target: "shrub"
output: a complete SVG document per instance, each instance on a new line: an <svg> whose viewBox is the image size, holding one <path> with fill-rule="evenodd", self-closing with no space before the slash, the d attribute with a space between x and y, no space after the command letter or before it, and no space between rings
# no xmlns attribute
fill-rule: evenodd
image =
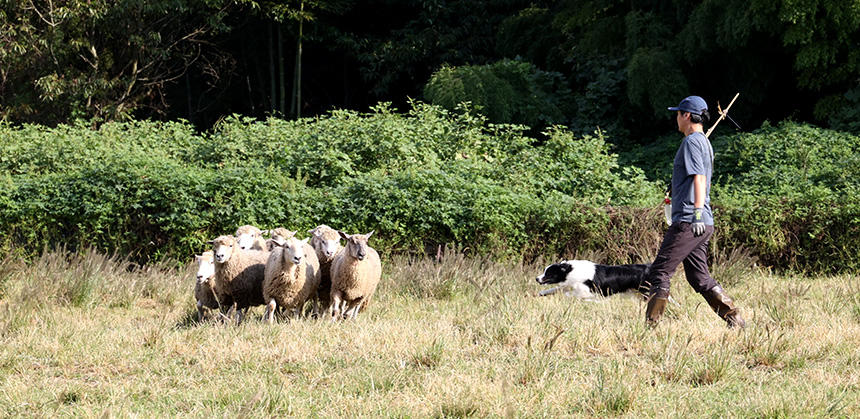
<svg viewBox="0 0 860 419"><path fill-rule="evenodd" d="M571 93L566 80L560 73L543 71L532 64L522 61L505 59L495 63L484 65L452 67L445 65L435 72L424 87L424 97L431 103L453 110L462 102L468 102L487 114L490 121L497 123L516 123L539 129L555 124L562 124L567 122L565 115L569 113Z"/></svg>
<svg viewBox="0 0 860 419"><path fill-rule="evenodd" d="M720 153L719 164L722 168L714 189L717 216L722 232L730 242L751 248L765 264L831 272L857 269L860 265L860 205L849 198L860 193L860 159L855 152L860 146L860 137L792 122L785 122L775 127L765 123L757 132L730 137Z"/></svg>
<svg viewBox="0 0 860 419"><path fill-rule="evenodd" d="M33 254L46 246L73 249L89 246L108 253L131 254L136 261L174 257L184 258L203 249L205 241L247 223L268 227L283 226L304 231L322 222L350 232L377 230L376 246L383 251L421 251L448 243L463 243L471 252L501 255L530 255L582 250L601 245L609 227L606 205L635 206L657 201L658 189L635 168L620 168L601 134L577 137L562 128L549 129L543 141L527 136L522 126L490 124L466 107L453 112L416 102L408 112L400 113L383 103L368 114L336 110L325 116L294 121L227 118L208 133L195 133L187 123L130 122L105 124L96 131L83 125L53 127L0 125L5 174L0 177L0 243Z"/></svg>

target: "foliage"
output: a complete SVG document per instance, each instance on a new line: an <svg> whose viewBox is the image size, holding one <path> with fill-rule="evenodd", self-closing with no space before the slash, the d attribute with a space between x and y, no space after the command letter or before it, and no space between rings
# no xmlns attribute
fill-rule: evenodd
<svg viewBox="0 0 860 419"><path fill-rule="evenodd" d="M766 124L754 133L737 135L716 146L722 148L718 154L720 170L715 189L715 200L718 204L718 217L725 219L723 231L734 241L753 248L764 263L828 271L859 268L857 250L860 246L860 206L850 198L860 191L858 179L860 164L856 151L860 145L860 137L792 122L785 122L777 126Z"/></svg>
<svg viewBox="0 0 860 419"><path fill-rule="evenodd" d="M775 126L766 123L753 133L713 134L712 142L715 152L715 161L712 194L720 246L725 249L737 248L750 249L764 264L801 269L812 269L830 272L857 269L860 221L860 208L850 199L860 189L857 150L860 145L860 138L855 134L824 129L801 123L787 121ZM641 168L646 176L666 184L671 177L670 159L679 145L680 134L669 135L643 147L622 153L621 163ZM653 156L666 156L658 160Z"/></svg>
<svg viewBox="0 0 860 419"><path fill-rule="evenodd" d="M0 9L0 92L0 118L16 121L32 121L52 124L80 117L93 117L110 120L124 119L137 109L147 107L157 113L166 110L164 94L166 84L175 80L191 69L204 73L216 80L232 61L208 41L215 35L227 29L223 22L227 5L218 0L203 0L119 1L103 0L91 2L27 2L5 1Z"/></svg>
<svg viewBox="0 0 860 419"><path fill-rule="evenodd" d="M570 91L564 78L560 73L546 72L527 62L511 60L503 60L492 64L480 66L464 66L458 67L444 66L433 74L424 88L424 97L432 103L453 111L460 102L469 102L479 111L485 114L492 123L517 123L536 128L542 128L556 124L565 124L568 112Z"/></svg>
<svg viewBox="0 0 860 419"><path fill-rule="evenodd" d="M417 103L404 115L384 104L367 114L337 110L323 117L293 121L227 118L210 132L196 135L187 123L132 122L103 124L97 131L83 125L47 127L0 125L0 163L8 174L1 178L0 222L3 244L34 253L45 246L75 249L90 245L100 250L132 255L141 260L181 257L201 250L204 241L248 223L266 227L284 226L303 231L323 222L350 232L376 230L380 250L422 250L446 243L460 243L479 253L530 255L597 246L609 226L604 205L641 206L653 202L658 190L636 169L620 168L601 134L579 137L562 129L549 130L543 146L524 134L522 126L486 124L485 119L464 108L455 113L433 106Z"/></svg>

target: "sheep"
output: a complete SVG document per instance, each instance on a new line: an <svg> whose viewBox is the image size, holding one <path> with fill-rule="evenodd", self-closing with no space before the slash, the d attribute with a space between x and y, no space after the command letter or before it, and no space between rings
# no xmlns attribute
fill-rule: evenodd
<svg viewBox="0 0 860 419"><path fill-rule="evenodd" d="M340 236L338 231L324 224L322 224L307 232L312 234L310 242L315 251L320 264L320 282L318 292L318 299L321 307L328 309L330 302L331 278L330 273L331 265L337 253L343 249L340 243Z"/></svg>
<svg viewBox="0 0 860 419"><path fill-rule="evenodd" d="M381 278L381 262L378 254L373 248L369 247L367 243L373 232L363 235L350 235L338 230L339 235L346 241L345 248L336 255L331 267L331 289L330 294L331 304L329 310L332 320L343 318L356 318L361 306L370 300Z"/></svg>
<svg viewBox="0 0 860 419"><path fill-rule="evenodd" d="M285 244L286 240L294 236L298 231L290 231L285 228L280 227L272 230L267 230L264 232L270 234L270 239L265 240L266 249L271 252L276 246Z"/></svg>
<svg viewBox="0 0 860 419"><path fill-rule="evenodd" d="M229 308L231 312L235 310L243 310L249 307L265 304L262 294L262 284L264 279L265 267L269 252L253 250L241 251L235 237L226 235L219 237L212 241L215 263L215 293L222 311ZM241 311L236 322L241 322Z"/></svg>
<svg viewBox="0 0 860 419"><path fill-rule="evenodd" d="M235 235L237 239L239 248L242 250L265 250L267 249L265 240L262 237L262 231L257 227L250 225L244 225L237 228Z"/></svg>
<svg viewBox="0 0 860 419"><path fill-rule="evenodd" d="M262 291L264 300L267 304L264 320L270 324L274 322L275 310L279 307L292 311L292 317L298 317L301 313L304 303L310 299L314 300L314 311L318 312L316 292L319 284L320 276L319 262L313 249L307 244L309 239L299 240L294 237L290 237L282 244L276 244L269 256L266 265Z"/></svg>
<svg viewBox="0 0 860 419"><path fill-rule="evenodd" d="M215 309L220 308L214 290L214 280L215 270L214 255L212 251L207 251L200 255L195 255L195 259L198 265L194 295L198 312L198 321L203 321L206 309Z"/></svg>

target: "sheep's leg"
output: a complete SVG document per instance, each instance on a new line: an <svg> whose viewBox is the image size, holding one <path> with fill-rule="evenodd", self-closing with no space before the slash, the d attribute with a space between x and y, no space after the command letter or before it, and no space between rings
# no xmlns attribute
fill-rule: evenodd
<svg viewBox="0 0 860 419"><path fill-rule="evenodd" d="M274 323L275 312L277 308L277 304L274 298L271 298L267 306L266 311L264 315L264 321L270 325Z"/></svg>
<svg viewBox="0 0 860 419"><path fill-rule="evenodd" d="M350 307L350 305L348 301L344 299L343 301L342 299L341 305L339 311L339 315L340 313L339 319L344 319L344 320L349 318L349 313L348 311Z"/></svg>
<svg viewBox="0 0 860 419"><path fill-rule="evenodd" d="M340 315L341 299L340 292L332 291L330 295L331 300L329 308L329 313L332 321L337 320Z"/></svg>
<svg viewBox="0 0 860 419"><path fill-rule="evenodd" d="M314 318L319 318L320 314L320 302L318 297L314 296L312 299L313 305L313 309L312 314Z"/></svg>
<svg viewBox="0 0 860 419"><path fill-rule="evenodd" d="M231 306L227 312L227 317L231 322L235 320L235 316L237 315L237 303L234 302Z"/></svg>
<svg viewBox="0 0 860 419"><path fill-rule="evenodd" d="M360 297L360 298L350 301L348 307L345 312L344 317L354 320L357 318L358 313L364 299Z"/></svg>
<svg viewBox="0 0 860 419"><path fill-rule="evenodd" d="M202 322L204 318L205 313L204 312L203 304L199 301L197 303L198 318L198 322Z"/></svg>
<svg viewBox="0 0 860 419"><path fill-rule="evenodd" d="M242 322L247 311L247 307L243 309L238 309L235 311L236 315L236 326L239 326ZM238 303L233 303L236 304Z"/></svg>

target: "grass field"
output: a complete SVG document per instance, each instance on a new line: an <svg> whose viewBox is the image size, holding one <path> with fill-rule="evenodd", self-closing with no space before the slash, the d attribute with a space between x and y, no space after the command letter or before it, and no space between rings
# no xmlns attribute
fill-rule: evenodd
<svg viewBox="0 0 860 419"><path fill-rule="evenodd" d="M144 269L93 253L74 254L50 253L28 264L10 258L0 263L0 416L323 416L407 416L411 417L516 416L831 417L860 417L860 278L853 276L811 278L773 275L728 261L714 265L714 273L740 306L749 326L743 331L729 330L679 275L674 278L673 293L680 306L670 306L662 323L652 331L644 326L644 304L624 295L589 303L559 296L534 297L540 286L533 280L544 264L507 264L465 257L453 251L441 259L384 258L383 281L372 304L355 322L333 323L308 319L267 326L260 322L261 307L239 327L194 320L192 267L155 266Z"/></svg>

